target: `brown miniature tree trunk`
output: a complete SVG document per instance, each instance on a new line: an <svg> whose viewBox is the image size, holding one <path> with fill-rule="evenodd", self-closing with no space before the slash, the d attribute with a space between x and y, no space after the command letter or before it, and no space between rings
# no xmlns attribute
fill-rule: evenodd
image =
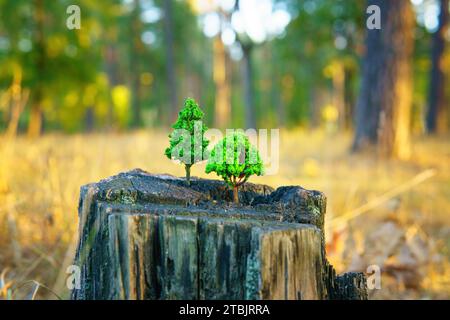
<svg viewBox="0 0 450 320"><path fill-rule="evenodd" d="M190 173L191 165L185 165L186 177L187 184L190 185Z"/></svg>
<svg viewBox="0 0 450 320"><path fill-rule="evenodd" d="M236 185L234 186L233 187L233 202L235 203L239 203L239 201L238 186Z"/></svg>

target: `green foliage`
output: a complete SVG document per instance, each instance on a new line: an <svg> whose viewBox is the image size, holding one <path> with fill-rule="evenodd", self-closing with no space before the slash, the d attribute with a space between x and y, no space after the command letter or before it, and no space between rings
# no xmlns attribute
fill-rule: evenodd
<svg viewBox="0 0 450 320"><path fill-rule="evenodd" d="M169 136L170 142L170 146L165 151L165 155L170 159L178 160L185 164L187 181L189 182L189 167L196 163L206 159L206 149L209 143L209 140L205 139L204 134L208 128L204 125L202 121L204 114L194 99L189 98L185 100L184 107L179 113L178 119L172 127L175 129Z"/></svg>
<svg viewBox="0 0 450 320"><path fill-rule="evenodd" d="M230 187L235 188L245 183L251 175L257 175L259 176L263 174L263 163L257 149L250 142L247 136L241 132L236 131L227 136L216 144L212 151L206 167L206 173L215 172L219 177L220 175Z"/></svg>
<svg viewBox="0 0 450 320"><path fill-rule="evenodd" d="M38 105L43 113L46 131L59 130L74 132L86 129L124 129L141 124L148 126L167 125L172 113L169 96L186 88L202 95L206 123L215 120L214 100L217 90L214 78L214 60L213 40L205 36L197 21L202 18L190 1L172 1L172 24L166 25L164 0L144 1L105 0L101 1L80 0L76 2L81 8L82 29L69 31L66 26L68 0L54 1L0 0L0 93L10 87L17 70L22 74L21 86L30 90L30 99L20 118L19 131L23 132L29 122L30 105ZM351 114L358 92L360 81L360 61L364 47L366 1L357 0L325 0L303 1L277 0L275 5L286 8L292 19L281 36L269 39L253 49L252 56L255 115L258 125L266 128L318 124L320 111L327 103L328 95L343 94L334 87L332 67L336 63L344 68L346 114ZM418 19L414 68L415 94L414 124L420 125L419 116L426 103L428 89L431 34ZM231 126L242 127L245 121L242 79L232 75L244 62L231 60L226 64L231 103ZM118 107L113 92L124 86L129 90L129 102ZM8 109L4 108L0 112L0 131L7 127L10 117ZM175 84L165 80L168 65L172 66L176 75ZM174 57L170 59L165 48L173 41ZM45 15L41 26L37 26L40 6ZM167 29L171 29L173 38L165 36ZM425 1L418 12L430 5Z"/></svg>

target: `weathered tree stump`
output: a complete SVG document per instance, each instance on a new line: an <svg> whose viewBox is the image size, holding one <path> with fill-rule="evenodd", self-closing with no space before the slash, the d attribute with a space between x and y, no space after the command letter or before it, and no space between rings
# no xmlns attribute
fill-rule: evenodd
<svg viewBox="0 0 450 320"><path fill-rule="evenodd" d="M151 175L139 170L134 170L82 187L79 207L80 235L75 262L81 269L81 288L72 290L72 299L367 299L365 276L358 273L350 273L337 277L333 268L327 261L325 255L323 230L326 199L322 193L303 189L299 187L281 187L276 190L264 185L246 184L240 192L240 205L231 204L232 193L222 181L193 179L189 188L183 179L165 175Z"/></svg>

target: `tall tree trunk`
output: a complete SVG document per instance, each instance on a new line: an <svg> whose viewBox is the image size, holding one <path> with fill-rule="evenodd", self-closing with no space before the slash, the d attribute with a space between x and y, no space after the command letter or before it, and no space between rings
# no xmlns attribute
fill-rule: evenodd
<svg viewBox="0 0 450 320"><path fill-rule="evenodd" d="M95 121L94 106L88 106L86 109L84 119L84 130L89 133L93 131L95 126Z"/></svg>
<svg viewBox="0 0 450 320"><path fill-rule="evenodd" d="M178 107L177 92L175 69L174 47L173 30L173 7L172 9L173 1L171 0L164 0L164 31L165 39L166 59L167 85L170 104L169 107L169 121L171 122L176 120Z"/></svg>
<svg viewBox="0 0 450 320"><path fill-rule="evenodd" d="M119 77L117 67L118 62L118 58L117 47L113 44L109 44L105 49L105 56L106 64L105 68L108 76L109 88L111 89L119 84ZM112 129L114 122L114 105L110 94L108 111L107 120L107 125L108 129Z"/></svg>
<svg viewBox="0 0 450 320"><path fill-rule="evenodd" d="M367 30L366 45L366 51L363 63L363 76L361 89L357 105L356 116L356 129L353 150L360 150L369 144L377 145L379 153L384 156L395 157L404 159L410 155L410 114L412 102L412 58L414 38L414 14L409 0L369 0L368 5L378 5L381 10L382 29Z"/></svg>
<svg viewBox="0 0 450 320"><path fill-rule="evenodd" d="M141 11L139 0L134 0L134 6L132 16L130 32L131 30L131 39L133 39L131 43L130 57L131 77L132 101L132 127L140 127L142 124L142 117L140 100L141 96L140 73L139 62L140 56L143 50L143 45L141 39L142 25L140 17Z"/></svg>
<svg viewBox="0 0 450 320"><path fill-rule="evenodd" d="M36 74L41 77L44 73L45 65L44 30L44 21L45 17L44 4L43 0L34 0L34 19L35 25L34 44L36 55ZM30 120L28 126L28 135L31 137L37 137L42 133L43 119L42 108L43 90L41 80L35 85L31 100Z"/></svg>
<svg viewBox="0 0 450 320"><path fill-rule="evenodd" d="M355 100L355 93L352 86L354 80L355 74L353 68L345 68L345 129L352 129L352 117L354 112Z"/></svg>
<svg viewBox="0 0 450 320"><path fill-rule="evenodd" d="M274 83L273 86L274 86L276 91L275 95L276 105L276 110L278 114L278 126L282 128L286 126L286 106L281 96L280 92L279 83Z"/></svg>
<svg viewBox="0 0 450 320"><path fill-rule="evenodd" d="M338 109L338 123L339 129L344 129L346 125L345 122L345 71L344 66L342 62L336 62L333 66L333 73L332 77L333 89L333 94L332 98L334 107Z"/></svg>
<svg viewBox="0 0 450 320"><path fill-rule="evenodd" d="M384 70L384 56L380 50L384 50L381 37L383 30L367 30L365 45L365 53L362 64L362 81L355 112L355 124L356 128L353 146L353 150L356 151L363 149L368 145L377 143L377 131L379 118L381 93L384 88L381 80L386 72ZM366 5L376 4L375 1L368 0ZM383 19L383 27L385 27Z"/></svg>
<svg viewBox="0 0 450 320"><path fill-rule="evenodd" d="M253 80L253 76L251 55L253 47L250 45L242 45L243 55L243 74L244 90L245 112L245 128L256 128L255 111L254 103Z"/></svg>
<svg viewBox="0 0 450 320"><path fill-rule="evenodd" d="M275 122L270 125L276 125L280 128L285 126L286 122L286 117L285 106L282 100L280 87L281 83L281 77L280 66L275 64L271 64L270 67L268 77L270 92L270 96L269 100L271 105L269 108L270 112L274 114L276 118L276 122ZM263 60L268 61L277 61L280 59L279 56L271 43L268 43L265 47Z"/></svg>
<svg viewBox="0 0 450 320"><path fill-rule="evenodd" d="M213 72L216 92L215 99L215 125L219 128L225 128L229 125L230 121L230 112L231 108L230 95L230 90L228 81L227 76L227 59L226 54L225 47L219 35L214 38L213 48L214 56L214 67Z"/></svg>
<svg viewBox="0 0 450 320"><path fill-rule="evenodd" d="M6 131L6 136L13 138L17 135L19 124L20 117L28 101L29 95L29 89L22 89L22 69L18 68L14 72L14 77L13 82L7 93L10 106L10 113L8 125Z"/></svg>
<svg viewBox="0 0 450 320"><path fill-rule="evenodd" d="M273 68L272 73L273 77L271 80L272 102L275 107L275 112L277 115L277 125L282 128L286 126L286 106L282 98L281 90L280 86L281 82L281 77L278 71Z"/></svg>
<svg viewBox="0 0 450 320"><path fill-rule="evenodd" d="M449 21L449 0L440 0L440 7L439 26L437 31L433 35L431 56L432 64L430 78L429 96L428 101L429 106L427 111L426 122L427 132L432 133L445 131L446 127L446 120L449 102L446 103L445 98L445 74L443 69L445 45L445 33L447 29Z"/></svg>

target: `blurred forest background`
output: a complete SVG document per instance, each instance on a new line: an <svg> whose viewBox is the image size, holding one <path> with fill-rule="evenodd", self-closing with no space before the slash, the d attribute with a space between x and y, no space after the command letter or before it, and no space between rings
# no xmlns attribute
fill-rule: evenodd
<svg viewBox="0 0 450 320"><path fill-rule="evenodd" d="M163 151L167 144L167 133L186 97L195 97L206 114L206 125L216 128L281 128L280 171L277 175L257 178L252 181L274 186L296 184L324 191L328 198L327 229L328 253L339 271L352 270L365 271L369 264L381 265L383 276L382 289L371 291L372 298L450 298L450 217L450 134L450 51L449 0L101 0L0 0L0 298L43 298L67 297L65 268L71 264L77 228L76 210L79 186L134 167L151 171L183 175L182 169L164 158ZM381 30L369 30L365 24L370 16L366 11L371 3L381 7ZM73 12L65 11L72 3L80 7L81 28L71 30L65 24ZM204 176L202 165L194 167L193 175Z"/></svg>

